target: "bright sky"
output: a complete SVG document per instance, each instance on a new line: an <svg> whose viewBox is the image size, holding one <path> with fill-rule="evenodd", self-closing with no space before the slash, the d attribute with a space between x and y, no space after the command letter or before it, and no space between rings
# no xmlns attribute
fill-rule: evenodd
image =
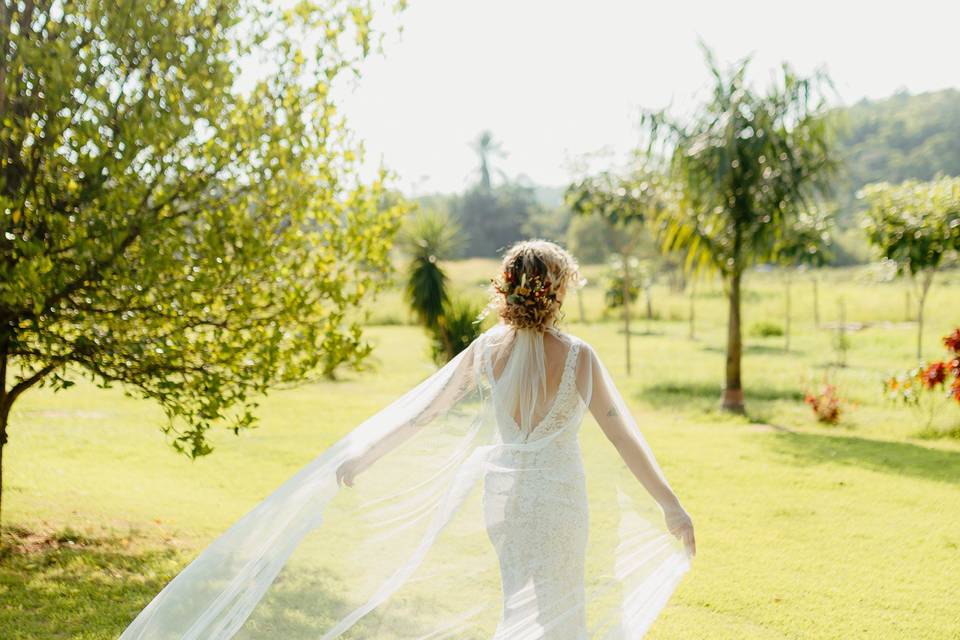
<svg viewBox="0 0 960 640"><path fill-rule="evenodd" d="M884 97L903 87L912 93L960 86L960 0L793 0L618 1L612 0L412 0L400 17L404 31L388 39L384 54L365 62L362 78L344 94L342 107L352 127L365 142L369 161L384 164L398 174L402 189L409 194L460 190L476 180L477 160L469 145L482 129L490 129L508 154L495 165L512 177L522 174L541 184L562 185L569 179L571 162L587 154L605 150L615 158L636 144L636 117L640 108L690 108L696 93L709 82L697 38L711 46L721 61L731 62L752 52L755 77L761 82L784 60L804 74L825 65L843 102L850 103L864 97Z"/></svg>

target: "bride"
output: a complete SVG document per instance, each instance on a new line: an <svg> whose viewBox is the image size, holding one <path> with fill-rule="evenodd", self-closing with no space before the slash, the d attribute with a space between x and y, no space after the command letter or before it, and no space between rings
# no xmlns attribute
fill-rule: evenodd
<svg viewBox="0 0 960 640"><path fill-rule="evenodd" d="M501 319L444 367L347 434L259 504L204 551L141 612L120 638L485 638L512 640L642 637L673 592L696 550L692 521L670 487L604 365L589 344L557 329L566 290L581 283L577 264L565 250L547 241L531 240L510 247L491 289L491 307ZM626 482L609 449L596 445L581 452L580 439L595 438L594 430L579 430L587 411L620 456L633 483Z"/></svg>

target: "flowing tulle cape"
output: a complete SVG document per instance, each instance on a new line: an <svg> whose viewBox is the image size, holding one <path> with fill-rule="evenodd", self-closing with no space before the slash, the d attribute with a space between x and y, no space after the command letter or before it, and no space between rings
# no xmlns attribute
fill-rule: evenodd
<svg viewBox="0 0 960 640"><path fill-rule="evenodd" d="M505 446L522 453L549 446L557 432L505 444L498 433L493 393L504 381L529 403L544 382L542 340L518 340L517 331L499 325L487 331L448 364L357 427L317 457L256 506L204 550L147 605L121 636L121 640L321 639L338 638L491 638L499 620L502 599L497 555L492 548L482 512L482 480L493 459L500 459ZM586 567L587 618L590 638L639 638L646 632L690 565L685 550L665 529L662 512L629 472L589 415L579 434L583 449L590 512ZM646 445L610 375L593 350L584 344L576 363L578 392L587 407L597 386L602 384L638 439ZM379 450L389 450L358 476L353 488L339 487L335 474L342 462ZM510 634L517 639L551 638L549 621L538 615ZM501 357L507 349L504 379L493 384L484 365L495 351ZM570 344L577 338L554 333Z"/></svg>

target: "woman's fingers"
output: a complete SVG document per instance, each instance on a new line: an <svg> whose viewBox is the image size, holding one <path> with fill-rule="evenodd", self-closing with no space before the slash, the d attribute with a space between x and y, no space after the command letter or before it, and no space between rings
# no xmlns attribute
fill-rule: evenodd
<svg viewBox="0 0 960 640"><path fill-rule="evenodd" d="M337 468L336 474L336 479L339 486L344 486L353 487L354 474L346 463Z"/></svg>
<svg viewBox="0 0 960 640"><path fill-rule="evenodd" d="M685 532L683 541L686 548L688 552L692 557L696 555L696 546L695 535L692 526Z"/></svg>

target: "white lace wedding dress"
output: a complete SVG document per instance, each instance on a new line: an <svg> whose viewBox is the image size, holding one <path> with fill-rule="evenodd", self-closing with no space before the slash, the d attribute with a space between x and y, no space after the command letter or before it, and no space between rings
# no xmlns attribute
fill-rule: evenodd
<svg viewBox="0 0 960 640"><path fill-rule="evenodd" d="M584 563L588 532L588 505L585 477L578 437L585 406L577 385L576 369L581 342L570 339L557 388L548 394L547 411L528 431L523 430L511 412L494 396L498 437L502 443L525 443L556 433L549 444L538 450L501 449L493 459L484 479L483 503L488 534L499 558L503 597L502 615L495 636L498 640L522 637L524 630L535 627L546 637L558 640L587 638L585 610ZM485 358L486 372L492 388L497 388L489 352Z"/></svg>
<svg viewBox="0 0 960 640"><path fill-rule="evenodd" d="M689 567L688 555L665 527L663 513L594 426L586 433L580 428L588 411L608 437L615 431L648 456L650 473L661 474L628 408L594 350L585 342L558 331L542 333L500 325L487 330L456 358L329 447L220 536L150 602L121 636L121 640L173 640L391 638L517 640L637 639L646 632ZM355 487L339 487L338 471L361 460ZM581 452L580 439L593 438L588 458Z"/></svg>

